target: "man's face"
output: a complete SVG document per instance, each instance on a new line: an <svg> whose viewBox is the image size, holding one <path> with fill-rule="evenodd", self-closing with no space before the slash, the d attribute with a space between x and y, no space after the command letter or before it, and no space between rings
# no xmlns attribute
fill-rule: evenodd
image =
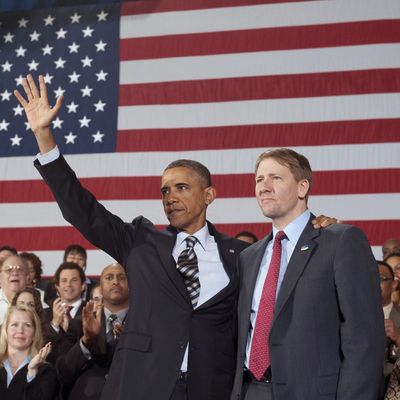
<svg viewBox="0 0 400 400"><path fill-rule="evenodd" d="M387 268L381 265L379 265L380 284L381 290L382 306L386 306L386 305L390 304L391 300L392 291L394 290L397 283L394 280L391 275Z"/></svg>
<svg viewBox="0 0 400 400"><path fill-rule="evenodd" d="M304 199L307 193L309 186L308 181L304 180L297 182L288 167L279 163L274 158L266 158L260 162L256 174L256 181L255 192L258 203L264 215L272 219L276 227L282 229L289 223L302 213L306 208L306 204Z"/></svg>
<svg viewBox="0 0 400 400"><path fill-rule="evenodd" d="M119 305L127 302L129 293L127 275L126 277L125 271L121 265L117 264L114 264L105 268L102 273L100 282L101 288L101 293L103 297L103 301L106 306L108 302L113 305Z"/></svg>
<svg viewBox="0 0 400 400"><path fill-rule="evenodd" d="M1 286L10 302L12 299L8 298L13 294L14 294L21 290L25 289L27 282L27 265L25 260L18 256L12 255L4 260L1 268L0 277L0 282Z"/></svg>
<svg viewBox="0 0 400 400"><path fill-rule="evenodd" d="M382 248L383 260L391 254L400 252L400 241L396 239L390 239L385 242Z"/></svg>
<svg viewBox="0 0 400 400"><path fill-rule="evenodd" d="M161 189L164 211L171 225L178 229L186 232L190 234L194 233L200 229L205 225L207 205L211 203L215 197L215 190L211 187L205 188L203 187L197 174L191 169L184 167L178 167L167 169L162 176Z"/></svg>
<svg viewBox="0 0 400 400"><path fill-rule="evenodd" d="M72 251L66 256L65 261L68 262L73 262L77 264L84 270L85 270L86 266L86 259L81 253L73 251Z"/></svg>
<svg viewBox="0 0 400 400"><path fill-rule="evenodd" d="M59 295L60 295L61 299L69 303L72 303L76 301L80 298L85 286L81 281L79 271L72 269L66 269L61 271L59 281L59 285L55 285Z"/></svg>

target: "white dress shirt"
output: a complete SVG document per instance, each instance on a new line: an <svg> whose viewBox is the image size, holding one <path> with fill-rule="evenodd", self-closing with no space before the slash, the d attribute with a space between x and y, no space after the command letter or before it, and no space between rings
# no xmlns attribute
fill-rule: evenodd
<svg viewBox="0 0 400 400"><path fill-rule="evenodd" d="M273 244L275 236L278 230L274 225L273 227L273 238L268 244L259 269L253 296L251 308L249 334L247 344L245 365L248 369L249 365L250 353L254 330L260 301L265 280L268 272L269 266L272 256ZM308 209L284 228L286 238L281 241L282 245L281 261L276 293L276 299L277 297L289 262L299 238L310 218L310 211Z"/></svg>

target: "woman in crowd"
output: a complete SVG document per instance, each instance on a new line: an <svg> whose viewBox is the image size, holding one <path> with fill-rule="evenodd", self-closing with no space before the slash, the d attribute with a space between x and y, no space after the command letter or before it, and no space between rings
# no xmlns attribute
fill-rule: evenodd
<svg viewBox="0 0 400 400"><path fill-rule="evenodd" d="M43 308L47 308L48 306L44 301L44 294L45 294L44 290L40 287L41 285L42 263L40 259L37 255L33 253L24 252L19 255L25 259L28 265L28 272L27 287L34 288L39 291L42 304Z"/></svg>
<svg viewBox="0 0 400 400"><path fill-rule="evenodd" d="M0 398L3 400L13 400L17 399L32 400L51 400L55 399L58 389L58 383L54 367L45 361L51 350L51 344L49 343L42 347L42 339L41 324L39 318L36 313L32 308L21 305L16 305L9 308L6 318L1 328L0 339Z"/></svg>

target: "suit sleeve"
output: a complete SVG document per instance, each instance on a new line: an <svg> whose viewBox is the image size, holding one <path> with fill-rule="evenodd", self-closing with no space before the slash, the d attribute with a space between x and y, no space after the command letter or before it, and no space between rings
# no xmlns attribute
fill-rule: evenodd
<svg viewBox="0 0 400 400"><path fill-rule="evenodd" d="M339 378L337 400L346 400L363 399L376 400L382 381L385 338L382 308L377 264L373 256L368 242L364 234L358 228L350 227L343 232L339 241L334 258L334 269L335 281L341 318L341 350L343 357Z"/></svg>
<svg viewBox="0 0 400 400"><path fill-rule="evenodd" d="M127 256L126 252L131 248L131 244L135 232L134 225L130 224L125 224L121 219L105 209L90 192L83 187L77 178L74 172L67 163L62 155L59 158L52 162L42 166L36 159L34 164L37 169L52 192L60 208L64 218L81 232L91 243L105 251L122 265Z"/></svg>

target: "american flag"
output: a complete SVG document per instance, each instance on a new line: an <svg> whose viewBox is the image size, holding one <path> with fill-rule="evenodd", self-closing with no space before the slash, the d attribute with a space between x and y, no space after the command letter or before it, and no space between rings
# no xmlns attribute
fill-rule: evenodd
<svg viewBox="0 0 400 400"><path fill-rule="evenodd" d="M51 195L32 165L37 148L22 111L11 93L27 73L44 74L52 102L59 93L64 95L64 107L52 125L58 144L81 180L106 207L127 221L138 215L145 215L161 228L167 224L160 200L160 174L170 161L180 158L194 158L210 167L219 198L209 208L209 218L222 231L232 235L242 230L250 230L262 238L272 226L261 214L254 198L254 161L267 148L290 147L308 156L314 171L314 181L309 205L313 213L334 216L360 227L365 231L377 258L381 258L380 246L386 238L400 236L400 2L396 0L336 0L314 1L256 0L160 0L127 2L122 4L63 7L0 15L0 244L11 244L21 251L35 251L44 263L45 274L52 274L61 261L63 249L70 243L80 243L89 249L88 274L98 274L111 259L87 242L64 221Z"/></svg>

